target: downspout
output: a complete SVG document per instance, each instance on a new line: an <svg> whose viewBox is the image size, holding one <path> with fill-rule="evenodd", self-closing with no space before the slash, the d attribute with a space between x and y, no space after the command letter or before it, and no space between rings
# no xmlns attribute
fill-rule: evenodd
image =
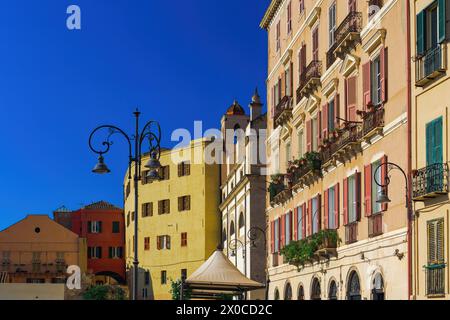
<svg viewBox="0 0 450 320"><path fill-rule="evenodd" d="M406 0L406 13L407 35L406 62L407 60L407 139L408 151L407 168L408 176L411 177L412 165L412 98L411 59L411 23L410 0ZM407 230L408 254L408 300L411 300L412 292L412 222L413 216L411 192L411 187L412 187L410 178L407 179L408 186L408 193L407 197L408 201L407 220L408 225Z"/></svg>

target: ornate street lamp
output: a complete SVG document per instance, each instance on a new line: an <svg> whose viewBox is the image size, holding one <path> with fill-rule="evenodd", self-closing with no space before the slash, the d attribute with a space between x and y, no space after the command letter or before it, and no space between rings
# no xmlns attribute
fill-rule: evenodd
<svg viewBox="0 0 450 320"><path fill-rule="evenodd" d="M93 173L100 174L110 173L110 170L105 163L103 155L107 153L113 144L112 137L116 134L122 135L128 143L128 153L129 161L128 178L130 181L132 177L131 170L132 164L135 163L133 180L135 200L134 198L135 213L134 226L134 245L133 276L133 282L132 299L137 301L138 295L138 267L139 263L138 258L138 213L139 209L138 202L138 183L142 178L141 163L143 154L142 149L144 142L148 142L149 148L150 159L144 167L150 169L146 177L147 181L155 181L159 180L159 175L158 171L161 166L159 161L161 150L161 129L159 123L155 121L150 121L146 123L141 132L139 126L139 120L140 112L137 110L133 113L135 117L135 132L131 137L118 127L110 125L102 125L93 130L89 138L89 146L92 151L99 155L98 162L92 171ZM102 147L96 149L93 145L93 136L100 131L105 131L106 137L102 143Z"/></svg>

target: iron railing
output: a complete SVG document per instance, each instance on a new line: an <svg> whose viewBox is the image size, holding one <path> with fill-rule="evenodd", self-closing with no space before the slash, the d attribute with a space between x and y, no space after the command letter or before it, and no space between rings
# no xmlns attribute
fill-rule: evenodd
<svg viewBox="0 0 450 320"><path fill-rule="evenodd" d="M379 236L383 234L383 215L380 213L372 215L368 218L369 232L369 237L374 237Z"/></svg>
<svg viewBox="0 0 450 320"><path fill-rule="evenodd" d="M300 77L300 84L298 89L297 90L297 99L299 93L301 94L306 85L313 79L320 79L322 74L322 62L317 60L313 60L306 68Z"/></svg>
<svg viewBox="0 0 450 320"><path fill-rule="evenodd" d="M385 110L383 106L378 106L372 111L367 112L363 118L363 129L362 127L364 137L374 130L384 127L385 123L384 121L385 117Z"/></svg>
<svg viewBox="0 0 450 320"><path fill-rule="evenodd" d="M338 43L337 47L341 46L343 41L347 39L347 36L351 33L360 33L362 29L362 14L361 12L351 11L339 26L336 30L335 35L336 43Z"/></svg>
<svg viewBox="0 0 450 320"><path fill-rule="evenodd" d="M358 224L356 221L345 226L345 232L346 236L345 241L346 239L346 244L351 244L357 242L357 228Z"/></svg>
<svg viewBox="0 0 450 320"><path fill-rule="evenodd" d="M329 69L334 63L337 59L336 54L335 56L335 51L337 47L338 42L335 42L330 48L327 53L326 56L327 59L326 64L326 68Z"/></svg>
<svg viewBox="0 0 450 320"><path fill-rule="evenodd" d="M442 44L425 52L424 54L416 58L416 84L419 86L426 84L429 81L437 77L441 73L445 72L446 66L446 48L445 44Z"/></svg>
<svg viewBox="0 0 450 320"><path fill-rule="evenodd" d="M292 101L291 97L286 95L281 100L277 105L275 108L274 117L274 124L276 125L277 122L280 117L283 113L285 111L292 110Z"/></svg>
<svg viewBox="0 0 450 320"><path fill-rule="evenodd" d="M440 264L438 265L431 265L426 267L426 292L428 296L445 295L445 264Z"/></svg>
<svg viewBox="0 0 450 320"><path fill-rule="evenodd" d="M335 141L329 143L329 145L321 151L322 157L322 163L326 163L331 160L334 155L349 145L353 143L359 143L361 136L361 131L359 125L350 125L340 131L339 135Z"/></svg>
<svg viewBox="0 0 450 320"><path fill-rule="evenodd" d="M449 194L449 167L447 163L437 163L426 167L419 170L413 171L412 184L413 199L418 200L429 197L435 197L440 194Z"/></svg>

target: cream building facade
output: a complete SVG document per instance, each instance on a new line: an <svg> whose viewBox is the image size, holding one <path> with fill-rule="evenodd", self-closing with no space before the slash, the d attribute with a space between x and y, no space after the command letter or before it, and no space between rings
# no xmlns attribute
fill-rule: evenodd
<svg viewBox="0 0 450 320"><path fill-rule="evenodd" d="M408 271L408 214L405 206L404 179L401 174L391 172L391 184L387 191L392 202L387 206L376 202L383 189L377 183L385 180L388 173L384 164L391 161L408 171L407 145L408 69L408 33L407 2L398 0L371 1L295 0L272 0L260 25L268 32L268 69L267 88L269 105L267 151L273 174L266 203L269 233L268 249L269 299L408 299L410 278ZM336 246L328 245L313 254L310 262L299 268L288 264L280 253L281 249L293 241L310 238L321 230L335 230L342 242Z"/></svg>
<svg viewBox="0 0 450 320"><path fill-rule="evenodd" d="M411 62L413 99L412 122L412 197L414 202L415 214L413 229L413 251L414 255L413 272L414 277L413 294L414 299L446 299L450 298L449 241L449 174L448 162L449 158L449 121L450 79L448 75L448 40L450 36L449 22L450 12L450 1L411 0L411 21L412 29L411 38L413 61Z"/></svg>

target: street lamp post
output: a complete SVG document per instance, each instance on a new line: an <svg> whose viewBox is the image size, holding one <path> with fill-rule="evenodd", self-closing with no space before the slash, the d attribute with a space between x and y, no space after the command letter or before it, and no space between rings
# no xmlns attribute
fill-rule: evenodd
<svg viewBox="0 0 450 320"><path fill-rule="evenodd" d="M160 141L161 143L161 129L159 123L155 121L148 121L140 132L139 129L139 122L140 112L137 110L133 113L135 117L135 133L129 137L122 129L112 125L102 125L93 130L89 138L89 146L92 151L99 155L97 163L92 172L98 174L106 174L111 172L105 163L103 155L107 153L113 144L111 137L116 134L122 135L126 140L128 144L129 159L128 168L128 179L131 180L131 168L134 161L135 166L133 178L134 188L134 205L135 209L134 230L134 249L133 272L133 284L132 299L137 301L138 293L138 267L139 263L138 256L138 191L138 183L142 178L141 164L142 156L142 145L146 140L149 145L150 160L144 166L150 170L146 177L147 181L155 181L159 179L158 171L161 166L159 161L161 150ZM106 139L101 143L102 147L96 149L93 145L93 139L96 133L102 131L106 131ZM134 149L132 142L134 140Z"/></svg>

